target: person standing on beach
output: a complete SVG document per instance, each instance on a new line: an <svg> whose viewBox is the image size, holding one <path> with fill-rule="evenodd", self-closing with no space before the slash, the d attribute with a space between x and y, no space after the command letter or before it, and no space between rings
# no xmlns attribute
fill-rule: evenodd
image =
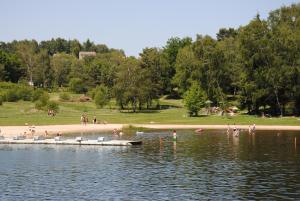
<svg viewBox="0 0 300 201"><path fill-rule="evenodd" d="M84 125L84 115L82 114L80 120L82 125L83 123Z"/></svg>
<svg viewBox="0 0 300 201"><path fill-rule="evenodd" d="M94 116L93 120L93 124L96 124L97 122L96 116Z"/></svg>
<svg viewBox="0 0 300 201"><path fill-rule="evenodd" d="M84 125L86 125L88 121L88 118L85 114L84 119Z"/></svg>

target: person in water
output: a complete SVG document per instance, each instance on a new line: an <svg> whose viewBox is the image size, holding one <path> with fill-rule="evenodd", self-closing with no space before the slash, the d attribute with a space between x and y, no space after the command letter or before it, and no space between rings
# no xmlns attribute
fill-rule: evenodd
<svg viewBox="0 0 300 201"><path fill-rule="evenodd" d="M97 122L96 116L94 116L93 120L93 124L96 124Z"/></svg>
<svg viewBox="0 0 300 201"><path fill-rule="evenodd" d="M173 141L176 141L177 139L177 134L175 129L173 132Z"/></svg>

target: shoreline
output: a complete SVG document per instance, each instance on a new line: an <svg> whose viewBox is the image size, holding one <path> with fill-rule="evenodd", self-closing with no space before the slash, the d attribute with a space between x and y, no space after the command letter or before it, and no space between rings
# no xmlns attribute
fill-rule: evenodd
<svg viewBox="0 0 300 201"><path fill-rule="evenodd" d="M24 132L29 133L31 128L35 130L34 135L44 135L47 130L48 135L52 136L58 133L66 134L71 133L76 133L83 132L81 133L92 132L107 131L111 131L115 129L122 130L125 126L125 128L130 126L137 127L142 128L140 127L151 129L168 129L172 130L177 129L199 129L199 128L211 130L226 130L228 127L228 125L190 125L168 124L89 124L85 125L79 124L73 124L69 125L54 125L32 126L0 126L1 131L0 135L7 137L11 137L19 135L24 134ZM256 130L265 130L296 131L300 131L300 126L283 126L279 125L275 126L274 125L270 126L266 125L256 125ZM249 125L234 125L239 128L243 130L248 130ZM233 125L230 125L232 129Z"/></svg>

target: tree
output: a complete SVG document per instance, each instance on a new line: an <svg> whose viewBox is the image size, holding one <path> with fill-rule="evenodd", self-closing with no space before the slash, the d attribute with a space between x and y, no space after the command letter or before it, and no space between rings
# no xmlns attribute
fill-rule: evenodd
<svg viewBox="0 0 300 201"><path fill-rule="evenodd" d="M21 67L21 65L16 56L5 52L0 50L0 81L4 81L17 82L21 79L20 78L25 76L25 69Z"/></svg>
<svg viewBox="0 0 300 201"><path fill-rule="evenodd" d="M152 100L157 99L158 99L159 95L163 94L163 89L166 79L166 72L165 70L167 66L168 65L166 60L162 56L161 52L156 48L145 48L141 54L140 53L141 66L145 79L149 80L149 85L143 87L147 87L147 95L145 94L146 95L147 109L151 104Z"/></svg>
<svg viewBox="0 0 300 201"><path fill-rule="evenodd" d="M234 28L230 28L226 29L227 28L221 28L217 34L217 40L219 41L223 40L227 38L234 38L236 37L238 33Z"/></svg>
<svg viewBox="0 0 300 201"><path fill-rule="evenodd" d="M53 73L54 73L52 68L50 64L50 58L48 54L47 50L42 49L36 56L36 60L35 64L36 66L34 69L33 73L33 77L34 83L38 86L48 87L52 86L52 83L54 78Z"/></svg>
<svg viewBox="0 0 300 201"><path fill-rule="evenodd" d="M33 72L36 65L35 62L35 55L38 49L38 43L34 40L31 41L25 40L17 43L16 46L17 54L22 61L22 63L27 69L27 74L29 81L30 84L33 84Z"/></svg>
<svg viewBox="0 0 300 201"><path fill-rule="evenodd" d="M73 56L63 53L59 54L54 55L51 60L51 65L53 69L54 73L55 83L59 86L65 86L68 84L69 80L69 76L71 69L71 67L73 63L76 58Z"/></svg>
<svg viewBox="0 0 300 201"><path fill-rule="evenodd" d="M281 116L285 114L285 105L290 102L294 102L296 109L299 102L300 74L300 22L300 4L293 4L290 6L281 8L271 12L267 21L271 32L269 40L273 56L273 63L269 71L269 75L267 79L271 86L270 94L274 97L273 100L277 100L270 103L273 109L273 113L280 113ZM294 112L299 114L299 110L295 109Z"/></svg>
<svg viewBox="0 0 300 201"><path fill-rule="evenodd" d="M83 47L84 51L95 51L95 44L88 39L87 38L86 42L83 43Z"/></svg>
<svg viewBox="0 0 300 201"><path fill-rule="evenodd" d="M241 28L239 36L239 44L244 74L245 72L241 85L242 105L244 105L248 108L248 112L251 113L253 112L257 114L259 113L259 107L263 105L266 101L268 97L270 88L270 83L266 82L266 76L268 76L267 69L273 66L274 60L272 50L270 47L270 32L266 21L262 20L258 16L250 22L247 26Z"/></svg>
<svg viewBox="0 0 300 201"><path fill-rule="evenodd" d="M102 85L98 86L97 85L95 92L95 98L94 96L95 103L97 107L102 108L109 103L110 99L110 96L108 88Z"/></svg>
<svg viewBox="0 0 300 201"><path fill-rule="evenodd" d="M192 41L193 40L189 37L183 38L181 39L177 37L175 37L169 39L163 49L163 57L168 61L168 65L166 65L166 68L164 74L166 75L165 78L164 83L165 81L165 86L168 86L168 89L164 91L167 93L174 93L172 83L173 76L176 74L175 65L178 52L180 49L185 47L191 45ZM170 79L165 79L168 78Z"/></svg>
<svg viewBox="0 0 300 201"><path fill-rule="evenodd" d="M199 110L205 106L206 96L205 92L200 87L197 83L193 83L191 87L184 95L184 104L187 109L190 116L198 116L198 114Z"/></svg>
<svg viewBox="0 0 300 201"><path fill-rule="evenodd" d="M51 56L58 53L64 53L69 54L71 52L70 49L70 41L68 41L64 39L60 38L55 38L57 39L52 38L51 40L43 41L40 42L39 48L42 49L46 49Z"/></svg>
<svg viewBox="0 0 300 201"><path fill-rule="evenodd" d="M177 57L175 66L176 68L176 73L174 77L173 78L173 82L175 86L178 86L179 91L180 95L187 91L187 89L191 86L191 82L193 81L192 75L196 70L197 66L197 62L193 51L191 47L187 46L179 50Z"/></svg>
<svg viewBox="0 0 300 201"><path fill-rule="evenodd" d="M80 50L81 52L82 47L79 41L77 40L71 40L69 41L70 45L70 53L74 56L78 58L79 54Z"/></svg>
<svg viewBox="0 0 300 201"><path fill-rule="evenodd" d="M87 91L87 89L83 82L80 78L72 78L71 80L70 78L69 86L70 90L76 93L86 93Z"/></svg>
<svg viewBox="0 0 300 201"><path fill-rule="evenodd" d="M116 100L122 110L125 105L131 104L133 112L136 112L137 108L141 110L143 105L148 101L151 96L151 88L148 86L151 86L151 80L147 73L145 69L141 68L140 61L133 57L125 58L125 61L118 67L114 89Z"/></svg>

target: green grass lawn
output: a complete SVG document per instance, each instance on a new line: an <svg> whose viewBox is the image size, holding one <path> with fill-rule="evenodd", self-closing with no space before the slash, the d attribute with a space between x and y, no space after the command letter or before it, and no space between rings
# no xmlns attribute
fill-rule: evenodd
<svg viewBox="0 0 300 201"><path fill-rule="evenodd" d="M34 108L34 103L30 102L21 101L13 103L11 102L4 102L2 106L0 106L0 125L25 125L25 123L37 125L66 124L76 124L80 123L80 115L85 112L91 121L94 115L98 120L105 121L109 123L122 123L126 124L143 123L172 124L234 124L232 123L248 125L254 123L258 125L300 125L300 118L295 117L273 118L262 118L240 114L234 117L218 116L214 115L208 116L192 117L188 117L185 109L183 108L181 100L164 100L159 101L163 109L161 110L151 110L143 112L134 113L127 111L120 112L119 110L106 108L104 109L97 109L93 102L87 102L83 103L79 102L59 102L60 111L55 117L49 117L45 111L39 111ZM58 95L56 94L51 95L51 99L58 100ZM114 103L112 103L114 109L115 108Z"/></svg>

